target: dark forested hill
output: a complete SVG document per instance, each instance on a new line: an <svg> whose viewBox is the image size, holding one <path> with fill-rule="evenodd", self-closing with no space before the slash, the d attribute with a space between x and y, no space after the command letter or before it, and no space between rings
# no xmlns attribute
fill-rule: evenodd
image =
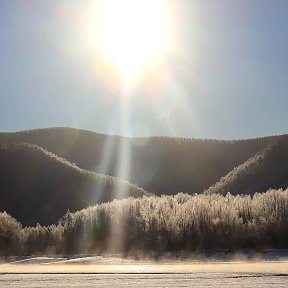
<svg viewBox="0 0 288 288"><path fill-rule="evenodd" d="M180 191L191 193L200 193L207 189L234 168L275 142L282 136L267 137L247 140L229 141L186 139L163 137L137 138L128 138L98 134L90 131L68 128L49 128L13 133L0 133L0 143L19 143L24 142L38 145L71 162L82 168L113 176L125 177L118 173L119 164L126 155L122 151L128 151L129 159L126 163L130 172L126 175L126 179L133 183L137 183L145 189L158 195L163 194L175 194Z"/></svg>
<svg viewBox="0 0 288 288"><path fill-rule="evenodd" d="M235 168L225 176L220 179L216 184L212 186L203 193L210 194L214 193L226 195L229 192L234 195L241 194L253 194L256 192L266 191L270 188L288 188L288 136L283 136L283 137L260 152L246 161L242 164Z"/></svg>
<svg viewBox="0 0 288 288"><path fill-rule="evenodd" d="M128 196L141 196L146 193L143 189L124 181L109 176L101 175L85 170L81 169L65 160L49 152L38 146L29 144L2 144L0 147L0 181L1 185L0 202L0 211L6 211L11 214L25 225L33 225L38 222L45 225L55 223L68 209L75 211L97 203L111 200L115 198L124 198Z"/></svg>

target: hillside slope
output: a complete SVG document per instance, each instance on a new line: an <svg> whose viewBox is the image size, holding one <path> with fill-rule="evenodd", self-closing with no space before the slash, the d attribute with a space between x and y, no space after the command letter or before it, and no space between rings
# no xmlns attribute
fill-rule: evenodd
<svg viewBox="0 0 288 288"><path fill-rule="evenodd" d="M0 202L0 211L6 211L15 217L25 225L33 225L38 222L44 225L55 223L68 209L75 211L97 203L105 202L116 198L124 198L128 196L141 196L146 193L143 189L124 181L108 176L98 174L81 169L65 160L35 145L27 144L12 144L8 145L2 144L0 147L0 181L1 185Z"/></svg>
<svg viewBox="0 0 288 288"><path fill-rule="evenodd" d="M257 192L265 191L271 188L275 189L282 188L284 189L288 187L288 136L280 138L276 143L270 145L261 152L252 157L234 169L225 176L220 179L219 181L204 192L206 194L211 194L215 193L225 195L229 192L234 195L241 194L253 194Z"/></svg>
<svg viewBox="0 0 288 288"><path fill-rule="evenodd" d="M113 176L121 176L117 170L123 154L123 147L129 152L130 162L128 169L130 173L126 176L126 180L138 184L145 189L158 195L163 194L175 194L182 191L189 193L200 193L207 189L231 170L279 139L280 136L267 137L247 140L231 141L205 140L172 138L166 137L132 138L104 135L84 130L68 128L50 128L12 133L0 133L0 143L18 143L25 142L38 145L76 164L82 168Z"/></svg>

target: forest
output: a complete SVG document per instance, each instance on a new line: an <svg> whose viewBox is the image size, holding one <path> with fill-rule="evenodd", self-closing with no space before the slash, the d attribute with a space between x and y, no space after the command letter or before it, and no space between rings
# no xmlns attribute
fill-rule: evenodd
<svg viewBox="0 0 288 288"><path fill-rule="evenodd" d="M0 254L6 256L13 255L109 253L187 253L217 248L230 250L245 249L260 250L270 248L288 248L288 134L251 139L231 141L161 137L131 138L99 134L90 131L60 127L9 133L0 133ZM121 147L126 147L129 152L129 160L124 163L121 157ZM119 167L128 170L126 177L119 175Z"/></svg>
<svg viewBox="0 0 288 288"><path fill-rule="evenodd" d="M43 226L39 224L33 227L22 227L21 223L5 212L0 214L0 255L17 255L99 253L111 252L138 254L150 252L164 253L169 252L188 252L219 248L228 249L239 249L248 248L258 250L269 248L288 248L288 190L270 190L264 193L257 193L252 196L248 195L240 195L234 196L229 193L224 196L219 194L203 195L190 195L182 193L172 196L145 196L137 199L132 197L92 206L75 213L69 211L59 220L57 225Z"/></svg>

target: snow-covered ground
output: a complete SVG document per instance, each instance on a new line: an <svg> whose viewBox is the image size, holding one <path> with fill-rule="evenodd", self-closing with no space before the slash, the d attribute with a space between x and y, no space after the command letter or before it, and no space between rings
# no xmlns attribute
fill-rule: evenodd
<svg viewBox="0 0 288 288"><path fill-rule="evenodd" d="M167 262L179 263L188 262L216 262L220 261L223 262L256 261L281 261L288 262L288 249L273 249L257 252L248 249L244 250L231 251L222 249L215 249L213 250L202 250L201 252L192 254L187 257L187 254L181 255L164 255L156 257L158 259L156 263ZM18 256L4 257L0 258L0 263L19 264L86 264L134 264L136 260L130 257L125 258L118 254L105 254L103 255L80 255L58 256ZM146 255L145 262L156 262L151 259L155 259L155 255ZM143 257L137 257L143 261Z"/></svg>
<svg viewBox="0 0 288 288"><path fill-rule="evenodd" d="M24 257L16 256L1 259L0 270L0 287L21 287L25 288L38 287L106 287L110 285L114 287L217 287L225 288L230 287L288 287L288 250L268 250L261 253L239 252L230 254L225 251L215 251L210 255L211 251L207 251L193 258L162 258L156 261L149 258L138 260L134 260L130 258L122 258L118 255L80 255L56 257L49 256L33 257Z"/></svg>
<svg viewBox="0 0 288 288"><path fill-rule="evenodd" d="M241 287L269 288L273 287L282 288L287 288L288 279L288 275L258 274L236 273L195 273L191 274L43 274L10 274L0 275L0 287L19 287L23 288L42 287L54 287L58 288L63 287L111 287L115 288L120 287L142 287L146 288L161 287L195 287L236 288Z"/></svg>

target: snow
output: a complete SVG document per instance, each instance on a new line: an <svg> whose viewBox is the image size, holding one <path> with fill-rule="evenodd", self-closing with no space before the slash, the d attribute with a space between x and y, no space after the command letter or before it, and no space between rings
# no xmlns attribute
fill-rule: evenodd
<svg viewBox="0 0 288 288"><path fill-rule="evenodd" d="M193 274L85 274L31 274L10 274L0 275L0 287L19 287L23 288L42 287L54 287L58 288L63 287L111 287L115 288L130 287L142 287L146 288L161 287L203 287L226 288L231 287L235 288L242 287L269 288L273 287L282 288L287 287L288 279L288 275L258 274L234 273L195 273Z"/></svg>
<svg viewBox="0 0 288 288"><path fill-rule="evenodd" d="M203 261L196 259L174 260L170 259L155 261L148 259L137 260L122 258L118 255L84 255L54 256L10 257L1 259L3 264L0 264L0 287L21 287L25 288L40 287L106 287L110 285L114 288L121 287L217 287L225 288L230 287L268 287L287 287L288 279L288 250L268 250L252 257L250 252L242 253L238 258L237 253L228 258L225 251L217 251L217 257L207 258ZM223 252L225 257L218 257ZM211 254L207 251L206 256Z"/></svg>

